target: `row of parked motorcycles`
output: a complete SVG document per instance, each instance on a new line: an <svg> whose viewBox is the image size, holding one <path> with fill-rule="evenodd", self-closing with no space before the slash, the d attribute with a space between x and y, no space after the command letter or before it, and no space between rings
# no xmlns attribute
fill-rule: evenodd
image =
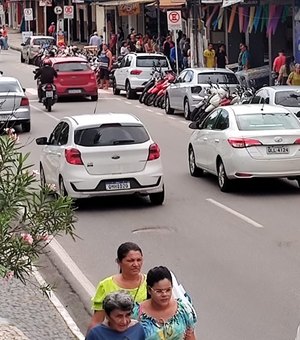
<svg viewBox="0 0 300 340"><path fill-rule="evenodd" d="M199 101L191 113L189 117L185 116L185 118L193 121L202 122L211 111L217 107L222 106L247 103L254 97L256 90L254 86L249 87L238 85L234 91L230 90L226 84L219 85L218 83L214 84L210 82L208 87L204 89L199 85ZM176 81L177 75L172 71L168 71L163 74L161 69L156 66L153 66L152 76L147 83L144 84L144 89L139 98L140 103L143 103L148 106L158 107L164 109L166 108L166 93L169 86ZM169 114L169 113L166 109L166 113Z"/></svg>

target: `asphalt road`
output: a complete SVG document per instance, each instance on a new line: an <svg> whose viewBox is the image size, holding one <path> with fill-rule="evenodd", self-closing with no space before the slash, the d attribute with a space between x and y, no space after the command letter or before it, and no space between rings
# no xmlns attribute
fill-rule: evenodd
<svg viewBox="0 0 300 340"><path fill-rule="evenodd" d="M156 265L166 265L176 273L193 299L199 318L197 329L198 338L204 340L281 340L294 339L300 319L300 269L299 190L295 183L282 180L256 181L237 183L235 192L229 194L221 193L218 188L216 178L208 175L199 179L189 176L187 161L187 143L192 132L182 116L167 117L162 110L141 106L138 101L102 92L95 112L125 112L137 115L146 125L162 151L167 194L165 204L161 207L152 207L147 199L127 197L89 200L82 204L78 212L77 234L81 237L75 243L66 237L58 240L87 278L95 285L102 278L118 270L114 261L117 246L124 241L131 240L141 245L145 256L145 271ZM28 134L21 134L21 139L32 153L31 159L38 168L39 148L33 141L36 137L49 135L57 120L65 115L89 113L95 111L95 103L88 101L69 101L56 103L51 114L46 113L35 95L30 95L32 106L32 131ZM19 64L19 53L12 51L1 51L1 68L5 74L18 77L25 88L34 88L32 66Z"/></svg>

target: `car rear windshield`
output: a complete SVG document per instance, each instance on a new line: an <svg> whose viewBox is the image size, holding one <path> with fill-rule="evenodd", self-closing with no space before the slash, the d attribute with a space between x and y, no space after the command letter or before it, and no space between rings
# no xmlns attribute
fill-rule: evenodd
<svg viewBox="0 0 300 340"><path fill-rule="evenodd" d="M55 64L55 68L57 71L64 72L73 72L86 71L90 69L88 63L84 62L63 62L61 63L57 63Z"/></svg>
<svg viewBox="0 0 300 340"><path fill-rule="evenodd" d="M23 91L19 84L16 82L0 82L0 91L1 93L5 92L6 93L15 92L19 92L21 93Z"/></svg>
<svg viewBox="0 0 300 340"><path fill-rule="evenodd" d="M155 66L168 67L168 65L166 57L162 56L139 56L141 57L137 57L136 64L137 67L151 67Z"/></svg>
<svg viewBox="0 0 300 340"><path fill-rule="evenodd" d="M125 125L117 124L105 124L95 128L95 127L80 129L76 130L74 138L77 145L89 147L98 146L110 146L123 145L138 144L143 143L149 140L149 136L146 130L142 125L124 124Z"/></svg>
<svg viewBox="0 0 300 340"><path fill-rule="evenodd" d="M38 39L33 39L33 45L38 45L42 46L43 45L47 45L54 44L54 39L46 38L36 38Z"/></svg>
<svg viewBox="0 0 300 340"><path fill-rule="evenodd" d="M214 84L218 84L216 83L223 84L239 84L237 77L236 78L235 74L227 73L220 73L222 72L217 73L213 72L215 73L204 73L198 74L198 83L201 84L207 84L211 82Z"/></svg>
<svg viewBox="0 0 300 340"><path fill-rule="evenodd" d="M296 117L291 113L265 113L261 113L249 114L236 115L236 119L239 130L245 131L268 130L275 130L296 129L300 129L300 123Z"/></svg>
<svg viewBox="0 0 300 340"><path fill-rule="evenodd" d="M282 105L288 107L299 107L300 109L300 93L296 93L293 91L280 91L275 94L275 104L280 105ZM290 97L290 95L294 95L294 97Z"/></svg>

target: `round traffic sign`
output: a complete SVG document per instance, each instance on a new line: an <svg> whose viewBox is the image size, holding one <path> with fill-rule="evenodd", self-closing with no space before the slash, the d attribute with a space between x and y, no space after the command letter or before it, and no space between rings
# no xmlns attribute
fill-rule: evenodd
<svg viewBox="0 0 300 340"><path fill-rule="evenodd" d="M174 11L175 12L170 12L169 15L169 21L174 24L178 23L180 19L180 14L178 12Z"/></svg>
<svg viewBox="0 0 300 340"><path fill-rule="evenodd" d="M60 15L61 14L63 10L62 11L62 7L58 6L57 5L54 9L54 13L57 15Z"/></svg>

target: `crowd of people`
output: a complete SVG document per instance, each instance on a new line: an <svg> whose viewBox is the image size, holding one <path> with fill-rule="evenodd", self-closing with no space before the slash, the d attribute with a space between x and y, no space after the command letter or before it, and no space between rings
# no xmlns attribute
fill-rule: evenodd
<svg viewBox="0 0 300 340"><path fill-rule="evenodd" d="M117 262L119 266L119 273L108 277L100 281L95 294L92 300L92 308L94 312L90 325L89 325L86 340L90 340L111 339L116 340L120 339L151 340L171 339L196 340L194 329L197 319L192 305L185 300L175 297L173 290L174 276L168 268L163 266L158 266L150 269L146 275L142 273L143 257L143 253L141 249L137 244L131 242L127 242L120 245L117 251Z"/></svg>
<svg viewBox="0 0 300 340"><path fill-rule="evenodd" d="M286 56L284 50L280 50L277 57L274 59L273 66L273 71L275 74L277 78L277 83L281 85L300 85L300 64L296 63L295 62L295 58L292 56Z"/></svg>

